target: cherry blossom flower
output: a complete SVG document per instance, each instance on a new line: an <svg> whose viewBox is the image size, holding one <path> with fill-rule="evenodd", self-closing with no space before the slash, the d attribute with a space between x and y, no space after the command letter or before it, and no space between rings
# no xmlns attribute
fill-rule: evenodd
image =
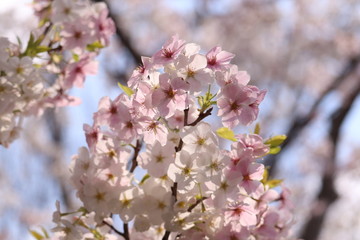
<svg viewBox="0 0 360 240"><path fill-rule="evenodd" d="M185 41L179 39L178 35L174 35L170 40L163 45L162 49L155 53L152 58L155 65L156 64L164 64L172 62L181 52L183 49L185 45Z"/></svg>
<svg viewBox="0 0 360 240"><path fill-rule="evenodd" d="M94 26L95 32L95 38L100 40L100 42L104 45L108 45L110 41L110 37L115 33L116 29L115 30L115 25L112 19L108 17L109 12L105 4L100 3L97 5L98 15L93 16L90 18Z"/></svg>
<svg viewBox="0 0 360 240"><path fill-rule="evenodd" d="M218 140L215 135L211 130L211 126L208 123L202 122L197 125L198 126L192 127L186 127L184 128L184 132L181 134L184 145L183 149L188 152L191 153L200 153L205 152L214 147L218 144Z"/></svg>
<svg viewBox="0 0 360 240"><path fill-rule="evenodd" d="M245 227L257 225L257 220L256 215L257 211L250 205L245 203L235 203L233 204L232 204L226 209L225 214L225 224L227 224L231 223L235 229L241 226Z"/></svg>
<svg viewBox="0 0 360 240"><path fill-rule="evenodd" d="M161 74L160 77L160 83L159 81L160 87L155 89L152 95L152 104L158 108L160 115L166 118L167 117L174 115L175 111L178 110L182 111L186 108L187 104L187 97L186 90L188 89L188 85L180 78L176 78L170 79L167 74Z"/></svg>
<svg viewBox="0 0 360 240"><path fill-rule="evenodd" d="M218 100L218 108L219 106L218 116L221 116L223 125L226 127L232 128L239 124L248 125L254 121L257 117L259 111L258 106L263 99L265 95L266 91L260 91L257 87L251 86L243 86L235 84L227 84L221 91L221 96Z"/></svg>
<svg viewBox="0 0 360 240"><path fill-rule="evenodd" d="M92 34L89 26L88 23L83 22L81 21L77 21L79 22L69 23L64 23L64 28L61 33L62 38L61 40L61 44L64 48L65 49L81 49L85 48L88 44L92 43L95 39Z"/></svg>
<svg viewBox="0 0 360 240"><path fill-rule="evenodd" d="M174 144L171 142L167 142L166 146L161 146L160 142L156 141L155 144L151 145L147 145L147 151L143 153L140 155L139 164L142 167L147 170L150 175L156 177L161 177L166 175L170 164L173 160L175 157L175 151Z"/></svg>
<svg viewBox="0 0 360 240"><path fill-rule="evenodd" d="M225 85L232 84L232 83L240 85L244 85L244 86L248 84L250 80L250 78L249 74L245 71L239 71L237 66L235 65L233 65L230 67L225 71L216 71L215 76L216 81L217 83L220 87L224 87Z"/></svg>
<svg viewBox="0 0 360 240"><path fill-rule="evenodd" d="M240 134L235 136L235 137L240 141L238 142L243 144L244 145L240 147L246 148L246 149L254 158L258 158L263 156L267 154L269 151L269 146L265 145L263 140L260 135L252 134ZM240 145L233 142L234 148L238 148L235 145ZM239 150L241 148L238 146Z"/></svg>
<svg viewBox="0 0 360 240"><path fill-rule="evenodd" d="M220 69L229 65L231 59L235 57L235 55L226 51L223 51L222 48L217 46L217 47L212 48L206 55L207 61L207 66L212 69Z"/></svg>
<svg viewBox="0 0 360 240"><path fill-rule="evenodd" d="M181 55L178 57L178 61L175 66L179 77L181 77L190 84L190 90L194 92L200 91L202 87L212 83L213 82L212 71L206 67L207 63L206 57L199 54L188 57Z"/></svg>
<svg viewBox="0 0 360 240"><path fill-rule="evenodd" d="M66 68L65 73L65 78L64 80L65 84L65 88L70 88L73 86L79 87L79 88L83 87L83 84L85 80L86 75L93 75L97 73L98 66L97 62L93 61L93 57L90 53L78 61L68 65Z"/></svg>

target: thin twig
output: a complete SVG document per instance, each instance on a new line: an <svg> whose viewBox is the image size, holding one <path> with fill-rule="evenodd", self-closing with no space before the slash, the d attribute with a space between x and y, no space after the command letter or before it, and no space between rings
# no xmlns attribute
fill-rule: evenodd
<svg viewBox="0 0 360 240"><path fill-rule="evenodd" d="M196 202L189 207L187 211L190 212L199 204L204 200L208 198L207 197L203 197L201 198L196 200Z"/></svg>
<svg viewBox="0 0 360 240"><path fill-rule="evenodd" d="M194 126L208 116L210 116L213 109L213 107L210 108L204 112L201 112L198 117L195 121L191 123L186 125L187 126Z"/></svg>
<svg viewBox="0 0 360 240"><path fill-rule="evenodd" d="M129 230L128 225L128 223L124 223L123 225L124 231L124 236L125 240L130 240Z"/></svg>
<svg viewBox="0 0 360 240"><path fill-rule="evenodd" d="M139 153L141 149L142 143L142 141L141 140L137 140L136 143L136 145L134 149L134 154L132 159L131 162L132 165L131 166L130 172L133 173L138 164L137 159Z"/></svg>
<svg viewBox="0 0 360 240"><path fill-rule="evenodd" d="M125 234L116 229L114 226L104 220L103 219L102 223L108 226L116 233L121 236L125 238Z"/></svg>

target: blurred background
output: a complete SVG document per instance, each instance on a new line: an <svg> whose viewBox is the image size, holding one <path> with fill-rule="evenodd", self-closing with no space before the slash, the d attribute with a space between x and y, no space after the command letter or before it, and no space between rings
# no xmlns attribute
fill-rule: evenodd
<svg viewBox="0 0 360 240"><path fill-rule="evenodd" d="M360 114L360 8L360 1L354 0L185 0L105 0L117 27L117 34L113 37L111 46L103 51L98 58L102 67L97 76L88 78L83 89L75 89L70 93L81 98L83 103L79 106L47 111L40 119L27 119L21 138L6 149L0 146L0 239L32 239L27 230L41 226L52 228L51 216L55 208L55 201L60 200L63 209L75 209L79 204L68 178L68 164L79 147L86 144L82 129L83 123L92 124L92 114L96 111L99 99L105 95L115 98L120 92L116 82L126 82L133 69L140 63L140 56L151 56L175 32L183 39L200 44L205 52L217 44L227 51L237 54L233 62L251 75L251 84L269 91L261 106L258 121L261 125L261 134L264 138L285 133L289 137L279 155L265 159L266 165L271 166L271 177L283 179L286 186L291 190L295 214L294 232L299 237L308 240L360 239ZM31 29L38 23L32 13L31 0L0 0L0 35L8 37L15 43L17 35L26 42Z"/></svg>

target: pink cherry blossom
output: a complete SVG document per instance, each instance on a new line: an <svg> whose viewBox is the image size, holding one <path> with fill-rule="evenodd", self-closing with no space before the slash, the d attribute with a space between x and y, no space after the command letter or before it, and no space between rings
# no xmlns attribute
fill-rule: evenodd
<svg viewBox="0 0 360 240"><path fill-rule="evenodd" d="M69 50L74 49L81 49L85 48L88 44L92 43L95 39L92 34L91 31L90 27L88 23L81 21L79 21L75 23L64 23L64 28L61 33L61 44L64 48L65 49Z"/></svg>
<svg viewBox="0 0 360 240"><path fill-rule="evenodd" d="M189 57L182 55L178 56L178 61L175 67L178 73L178 76L182 77L184 80L190 84L190 90L195 92L200 91L202 87L212 83L213 82L212 71L206 67L207 61L205 56L198 54L196 54Z"/></svg>
<svg viewBox="0 0 360 240"><path fill-rule="evenodd" d="M149 73L153 66L152 59L148 57L141 57L142 63L142 64L135 69L132 74L128 82L129 87L134 87L138 86L139 83L145 81L149 74Z"/></svg>
<svg viewBox="0 0 360 240"><path fill-rule="evenodd" d="M241 187L245 189L245 191L249 194L253 194L257 196L263 193L264 189L263 185L259 182L263 177L264 169L264 165L262 164L244 161L240 161L236 166L234 170L234 171L238 171L242 174L243 178L240 184Z"/></svg>
<svg viewBox="0 0 360 240"><path fill-rule="evenodd" d="M185 45L185 41L179 39L178 35L174 35L170 40L163 45L162 49L155 53L152 58L155 65L156 64L164 64L172 62L181 52L183 49Z"/></svg>
<svg viewBox="0 0 360 240"><path fill-rule="evenodd" d="M65 85L64 83L65 88L70 88L74 86L82 88L85 80L86 75L93 75L97 73L98 66L97 62L93 61L93 56L90 54L88 54L84 56L78 61L68 65L65 70L65 80L64 78Z"/></svg>
<svg viewBox="0 0 360 240"><path fill-rule="evenodd" d="M156 120L153 120L147 117L143 117L142 120L141 125L143 129L143 134L145 143L150 144L154 144L157 140L163 146L167 143L167 139L168 129L160 122Z"/></svg>
<svg viewBox="0 0 360 240"><path fill-rule="evenodd" d="M161 74L160 77L159 88L155 89L152 95L152 104L158 108L161 116L166 117L172 116L175 112L177 110L183 111L187 105L187 95L186 91L189 87L188 84L181 79L177 78L170 79L167 74Z"/></svg>
<svg viewBox="0 0 360 240"><path fill-rule="evenodd" d="M240 226L246 227L251 226L255 226L257 223L257 218L256 216L257 212L251 205L244 203L234 203L229 206L225 211L225 216L224 216L226 225L227 224L232 224L235 229Z"/></svg>
<svg viewBox="0 0 360 240"><path fill-rule="evenodd" d="M101 137L101 133L100 128L99 126L91 126L87 124L84 124L83 127L83 131L84 129L87 144L90 149L94 149L95 146L97 142Z"/></svg>
<svg viewBox="0 0 360 240"><path fill-rule="evenodd" d="M107 5L101 5L101 8L97 16L93 16L90 18L93 24L94 24L95 32L95 37L104 45L108 45L110 41L110 37L116 32L114 21L110 18L108 18L108 14L109 12L106 6Z"/></svg>
<svg viewBox="0 0 360 240"><path fill-rule="evenodd" d="M240 85L244 85L244 86L248 84L250 80L250 78L249 74L245 71L239 71L237 66L235 65L233 65L230 67L225 71L216 71L215 76L216 81L217 83L220 87L224 87L225 85L234 83Z"/></svg>
<svg viewBox="0 0 360 240"><path fill-rule="evenodd" d="M140 155L139 164L142 168L146 169L151 176L158 177L162 177L166 175L170 164L174 159L175 157L175 150L174 145L170 142L168 142L165 146L161 146L160 142L156 141L154 145L147 145L147 152L143 153Z"/></svg>
<svg viewBox="0 0 360 240"><path fill-rule="evenodd" d="M266 91L260 91L257 87L251 86L243 86L235 84L228 84L221 89L221 95L218 100L217 104L219 108L218 116L221 116L222 122L225 127L232 128L239 124L248 125L254 121L257 117L259 111L258 107L260 103L263 99L265 95Z"/></svg>
<svg viewBox="0 0 360 240"><path fill-rule="evenodd" d="M222 48L217 46L217 47L212 48L206 55L207 61L207 66L212 69L217 70L222 68L228 66L231 60L231 59L235 57L235 55L226 51L223 51Z"/></svg>
<svg viewBox="0 0 360 240"><path fill-rule="evenodd" d="M240 134L235 136L244 146L244 148L246 148L254 158L258 158L263 156L267 154L269 151L269 146L265 145L263 140L261 137L261 136L254 134Z"/></svg>

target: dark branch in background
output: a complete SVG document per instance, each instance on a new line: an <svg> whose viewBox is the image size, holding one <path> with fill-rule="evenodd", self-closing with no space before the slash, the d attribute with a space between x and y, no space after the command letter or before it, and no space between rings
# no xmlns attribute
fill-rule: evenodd
<svg viewBox="0 0 360 240"><path fill-rule="evenodd" d="M66 209L73 209L73 204L68 183L61 170L59 173L59 168L62 168L63 164L63 143L64 139L63 134L63 127L60 121L55 115L55 110L51 109L46 111L45 115L47 126L48 126L51 139L51 145L53 146L55 153L47 156L50 166L49 166L53 174L52 175L59 184L60 188L60 192L62 201Z"/></svg>
<svg viewBox="0 0 360 240"><path fill-rule="evenodd" d="M360 62L360 54L349 59L340 73L314 103L307 115L295 118L289 128L288 132L286 133L287 137L286 141L283 143L282 148L283 150L292 142L298 137L300 133L311 121L315 117L317 109L320 104L329 93L334 90L349 76L355 71ZM265 166L270 166L269 172L270 176L274 175L276 169L276 165L280 156L283 151L276 155L272 155L268 156L265 162Z"/></svg>
<svg viewBox="0 0 360 240"><path fill-rule="evenodd" d="M310 218L306 224L303 229L302 239L311 240L316 240L320 234L325 217L327 211L329 207L338 197L334 185L334 180L336 169L336 162L337 148L339 141L339 135L341 127L348 114L354 103L358 95L360 95L360 82L351 93L341 107L338 108L331 117L331 125L329 133L329 137L331 141L332 145L332 150L330 158L328 162L326 162L325 171L322 177L322 186L320 191L317 197L317 201L320 206L321 211L315 214L312 214Z"/></svg>
<svg viewBox="0 0 360 240"><path fill-rule="evenodd" d="M110 5L107 0L91 0L94 2L101 2L105 3L108 7L109 11L109 17L114 21L116 29L116 34L122 46L123 45L125 47L130 54L136 64L138 65L142 64L141 57L141 56L132 44L130 39L129 37L122 28L121 28L119 23L117 17L112 10Z"/></svg>

